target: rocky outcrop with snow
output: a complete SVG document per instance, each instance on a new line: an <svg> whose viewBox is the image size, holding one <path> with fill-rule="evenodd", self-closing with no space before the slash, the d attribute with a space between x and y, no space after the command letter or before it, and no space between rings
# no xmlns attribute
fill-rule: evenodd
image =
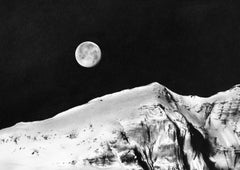
<svg viewBox="0 0 240 170"><path fill-rule="evenodd" d="M176 94L165 87L157 83L153 83L149 85L119 92L94 99L86 104L76 107L61 113L52 118L41 121L23 123L19 123L12 127L0 130L0 169L7 170L92 170L100 169L115 170L197 170L240 169L240 119L240 87L236 86L227 91L219 93L208 98L203 98L195 96L184 96Z"/></svg>

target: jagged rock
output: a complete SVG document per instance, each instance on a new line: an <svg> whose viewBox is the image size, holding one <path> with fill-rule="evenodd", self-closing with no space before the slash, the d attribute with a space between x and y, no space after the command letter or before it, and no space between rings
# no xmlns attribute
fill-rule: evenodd
<svg viewBox="0 0 240 170"><path fill-rule="evenodd" d="M195 96L184 96L176 94L165 87L157 83L153 83L149 85L119 92L94 99L84 105L76 107L61 113L52 118L40 121L25 123L19 123L12 127L0 130L0 169L7 170L92 170L100 169L115 170L189 170L240 169L240 157L239 153L240 133L239 109L240 103L240 87L236 86L227 91L219 93L208 98L203 98Z"/></svg>

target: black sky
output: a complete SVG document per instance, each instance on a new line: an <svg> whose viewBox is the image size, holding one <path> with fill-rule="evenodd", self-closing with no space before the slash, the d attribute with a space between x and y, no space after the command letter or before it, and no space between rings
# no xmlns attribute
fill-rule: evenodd
<svg viewBox="0 0 240 170"><path fill-rule="evenodd" d="M49 118L62 111L84 103L93 98L124 89L148 84L155 81L160 83L180 94L194 94L202 96L208 96L220 91L228 89L239 83L240 71L239 67L240 55L240 12L238 4L228 1L218 0L214 1L196 0L183 1L175 0L91 0L22 0L0 1L0 128L9 126L21 121L29 121ZM100 64L91 69L80 67L77 63L74 56L75 49L79 43L87 40L95 42L100 46L103 55Z"/></svg>

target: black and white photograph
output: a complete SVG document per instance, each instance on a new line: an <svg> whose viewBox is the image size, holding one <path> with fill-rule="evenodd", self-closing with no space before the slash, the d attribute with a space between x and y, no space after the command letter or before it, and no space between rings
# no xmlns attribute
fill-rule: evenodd
<svg viewBox="0 0 240 170"><path fill-rule="evenodd" d="M240 5L237 1L217 0L114 0L0 0L0 170L240 170Z"/></svg>

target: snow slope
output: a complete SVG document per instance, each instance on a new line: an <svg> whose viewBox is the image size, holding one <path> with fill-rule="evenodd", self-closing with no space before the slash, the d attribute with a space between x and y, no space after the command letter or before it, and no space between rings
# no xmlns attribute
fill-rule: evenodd
<svg viewBox="0 0 240 170"><path fill-rule="evenodd" d="M240 169L239 160L240 126L239 122L240 88L236 86L228 91L222 92L208 98L203 98L195 96L184 96L176 94L165 87L157 83L111 94L91 100L86 104L79 106L58 114L51 118L45 120L25 123L19 123L12 127L7 128L0 130L0 169L7 170L92 170L98 169L113 170L163 170L174 169L178 170L231 169Z"/></svg>

